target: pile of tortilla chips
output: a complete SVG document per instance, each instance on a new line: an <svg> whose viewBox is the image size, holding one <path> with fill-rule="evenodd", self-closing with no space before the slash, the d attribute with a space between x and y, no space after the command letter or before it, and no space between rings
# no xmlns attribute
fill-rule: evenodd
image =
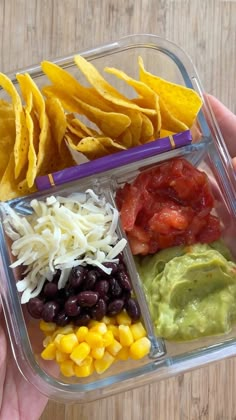
<svg viewBox="0 0 236 420"><path fill-rule="evenodd" d="M78 152L90 160L146 143L191 128L203 103L195 91L180 85L173 84L146 71L141 56L139 60L139 80L134 79L116 68L104 68L105 72L109 73L122 80L134 89L135 97L131 99L125 96L108 83L93 65L81 56L75 56L74 60L79 70L87 79L89 86L84 86L71 74L55 64L47 61L42 62L41 67L51 83L42 89L39 88L29 74L17 74L18 90L7 76L0 73L0 87L6 91L10 98L9 102L0 99L0 200L6 200L35 191L35 177L51 173L76 164L70 151Z"/></svg>

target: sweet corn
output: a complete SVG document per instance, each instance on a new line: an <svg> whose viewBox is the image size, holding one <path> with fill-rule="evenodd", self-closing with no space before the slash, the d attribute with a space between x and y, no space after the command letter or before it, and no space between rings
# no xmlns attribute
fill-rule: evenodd
<svg viewBox="0 0 236 420"><path fill-rule="evenodd" d="M54 343L49 343L47 347L42 351L41 356L44 360L54 360L56 356L56 347Z"/></svg>
<svg viewBox="0 0 236 420"><path fill-rule="evenodd" d="M142 337L134 342L130 347L130 355L132 359L140 359L147 355L148 355L149 352L151 347L151 343L150 340L146 337Z"/></svg>
<svg viewBox="0 0 236 420"><path fill-rule="evenodd" d="M100 359L104 356L105 348L106 347L98 347L91 350L91 356L95 359Z"/></svg>
<svg viewBox="0 0 236 420"><path fill-rule="evenodd" d="M119 331L118 326L114 325L108 325L108 331L111 331L115 339L119 339Z"/></svg>
<svg viewBox="0 0 236 420"><path fill-rule="evenodd" d="M119 341L118 342L115 338L113 342L113 343L106 347L107 350L111 355L115 357L118 353L121 350L122 346Z"/></svg>
<svg viewBox="0 0 236 420"><path fill-rule="evenodd" d="M40 323L40 330L46 333L48 332L50 333L54 331L55 331L56 327L56 324L52 322L46 322L43 320L41 320Z"/></svg>
<svg viewBox="0 0 236 420"><path fill-rule="evenodd" d="M57 349L60 349L60 345L61 339L65 336L62 334L57 334L54 339L54 343Z"/></svg>
<svg viewBox="0 0 236 420"><path fill-rule="evenodd" d="M72 360L67 360L61 363L60 364L60 370L63 375L67 377L70 377L75 375L75 365Z"/></svg>
<svg viewBox="0 0 236 420"><path fill-rule="evenodd" d="M76 334L72 333L65 335L61 338L59 346L59 350L60 350L65 353L71 353L78 343L78 340Z"/></svg>
<svg viewBox="0 0 236 420"><path fill-rule="evenodd" d="M75 375L79 377L86 377L92 374L94 370L93 361L92 357L91 356L87 356L81 364L80 366L75 365L74 369L75 371Z"/></svg>
<svg viewBox="0 0 236 420"><path fill-rule="evenodd" d="M67 326L57 328L57 329L53 335L53 339L54 339L56 335L61 334L66 335L72 333L74 333L74 330L72 325L65 325Z"/></svg>
<svg viewBox="0 0 236 420"><path fill-rule="evenodd" d="M90 352L90 346L85 342L81 342L83 343L78 344L73 350L70 355L70 359L74 361L77 365L80 365L89 354Z"/></svg>
<svg viewBox="0 0 236 420"><path fill-rule="evenodd" d="M94 367L92 363L91 365L78 366L76 365L74 369L76 377L86 377L90 376L93 372L94 371Z"/></svg>
<svg viewBox="0 0 236 420"><path fill-rule="evenodd" d="M91 328L90 327L90 332L97 332L102 335L106 333L107 331L107 327L105 323L103 322L101 322L95 325Z"/></svg>
<svg viewBox="0 0 236 420"><path fill-rule="evenodd" d="M146 336L146 331L142 323L141 322L137 322L137 323L131 325L130 328L132 334L135 341L141 338Z"/></svg>
<svg viewBox="0 0 236 420"><path fill-rule="evenodd" d="M107 326L110 325L115 325L116 323L116 319L117 318L113 317L104 316L101 321L102 322L106 324Z"/></svg>
<svg viewBox="0 0 236 420"><path fill-rule="evenodd" d="M61 352L60 350L56 350L56 353L55 358L58 364L59 363L64 362L64 361L69 359L69 354Z"/></svg>
<svg viewBox="0 0 236 420"><path fill-rule="evenodd" d="M116 317L117 323L119 325L131 325L132 321L130 317L126 311L124 311L120 312Z"/></svg>
<svg viewBox="0 0 236 420"><path fill-rule="evenodd" d="M43 346L45 349L48 345L49 344L53 342L51 335L49 335L45 337L43 341Z"/></svg>
<svg viewBox="0 0 236 420"><path fill-rule="evenodd" d="M101 374L107 370L112 364L115 360L115 359L111 354L106 351L105 351L104 355L102 359L96 360L94 362L94 367L97 373L100 374Z"/></svg>
<svg viewBox="0 0 236 420"><path fill-rule="evenodd" d="M97 347L101 347L103 346L103 342L102 335L97 332L89 331L85 338L85 340L89 345L89 346L93 348Z"/></svg>
<svg viewBox="0 0 236 420"><path fill-rule="evenodd" d="M83 342L85 340L86 334L87 336L89 329L88 331L88 327L84 326L80 326L82 327L79 327L76 333L77 338L79 342Z"/></svg>
<svg viewBox="0 0 236 420"><path fill-rule="evenodd" d="M129 347L122 347L120 351L118 353L116 357L118 360L122 360L124 361L129 359L130 355L129 351Z"/></svg>
<svg viewBox="0 0 236 420"><path fill-rule="evenodd" d="M89 331L92 327L93 327L99 324L99 321L93 320L91 320L88 324Z"/></svg>
<svg viewBox="0 0 236 420"><path fill-rule="evenodd" d="M102 339L103 337L103 345L104 347L108 347L110 345L114 342L114 337L112 331L108 331L103 335Z"/></svg>
<svg viewBox="0 0 236 420"><path fill-rule="evenodd" d="M128 325L119 325L119 340L121 345L123 346L127 346L129 347L134 341L130 328Z"/></svg>

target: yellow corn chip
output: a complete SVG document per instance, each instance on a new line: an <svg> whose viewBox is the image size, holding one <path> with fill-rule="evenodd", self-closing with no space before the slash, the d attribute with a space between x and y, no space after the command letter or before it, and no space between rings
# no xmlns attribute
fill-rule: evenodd
<svg viewBox="0 0 236 420"><path fill-rule="evenodd" d="M139 97L137 100L132 101L142 109L149 108L155 111L155 115L149 117L153 124L154 128L154 136L158 136L160 131L161 125L161 117L159 103L159 98L157 94L146 84L140 81L136 80L132 78L122 71L115 68L104 67L106 72L112 74L121 79L125 81L126 83L134 88Z"/></svg>
<svg viewBox="0 0 236 420"><path fill-rule="evenodd" d="M15 116L14 111L12 105L7 102L3 100L0 100L0 179L1 179L8 165L9 157L13 151L15 142L15 133L16 135L15 126Z"/></svg>
<svg viewBox="0 0 236 420"><path fill-rule="evenodd" d="M0 84L4 90L8 93L12 100L15 116L15 127L16 131L15 135L14 154L15 166L13 170L16 178L18 178L21 172L25 166L28 162L28 153L29 141L24 110L22 104L21 99L16 89L11 81L8 77L1 73L0 74Z"/></svg>
<svg viewBox="0 0 236 420"><path fill-rule="evenodd" d="M88 103L90 105L95 106L106 112L113 112L113 107L102 98L98 95L95 89L86 87L82 85L68 72L57 65L53 63L46 61L42 61L41 65L43 72L47 75L53 86L66 92L68 95L76 98L77 97L84 102ZM51 87L50 85L45 87Z"/></svg>
<svg viewBox="0 0 236 420"><path fill-rule="evenodd" d="M26 103L25 110L26 119L26 123L28 131L29 140L28 161L28 165L26 177L27 182L29 189L33 186L37 171L37 155L34 146L34 122L31 116L33 105L33 96L31 91L27 89L27 80L24 74L19 74L16 76L22 93Z"/></svg>
<svg viewBox="0 0 236 420"><path fill-rule="evenodd" d="M155 115L156 111L152 109L146 108L142 108L135 104L119 92L111 85L105 80L95 67L91 63L87 61L81 56L77 55L74 58L76 64L80 70L84 75L88 81L101 96L108 101L118 106L130 109L137 110L149 115Z"/></svg>
<svg viewBox="0 0 236 420"><path fill-rule="evenodd" d="M168 117L170 123L170 116L175 120L180 122L184 125L186 129L191 127L202 105L202 101L199 95L195 91L184 86L175 84L165 80L148 72L144 68L143 61L141 57L139 57L140 79L142 81L148 85L159 95L160 101L160 106L162 119L164 119L165 113L168 112L169 113ZM171 127L164 126L164 120L163 122L162 127L168 130L175 132L175 130ZM183 130L183 126L181 129Z"/></svg>

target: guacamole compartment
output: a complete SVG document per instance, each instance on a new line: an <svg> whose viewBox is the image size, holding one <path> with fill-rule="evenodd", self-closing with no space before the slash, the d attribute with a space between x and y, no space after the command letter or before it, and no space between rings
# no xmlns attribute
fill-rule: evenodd
<svg viewBox="0 0 236 420"><path fill-rule="evenodd" d="M220 240L209 245L198 244L187 247L182 246L166 249L154 255L144 257L135 257L135 262L143 284L156 334L168 340L181 341L191 340L202 337L226 333L230 331L236 318L236 264L232 262L230 252Z"/></svg>

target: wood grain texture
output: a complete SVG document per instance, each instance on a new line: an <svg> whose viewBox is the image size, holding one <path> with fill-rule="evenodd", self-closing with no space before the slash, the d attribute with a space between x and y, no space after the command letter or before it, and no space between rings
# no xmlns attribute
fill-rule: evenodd
<svg viewBox="0 0 236 420"><path fill-rule="evenodd" d="M50 59L92 47L134 33L153 33L169 39L180 45L191 57L197 69L205 89L223 101L232 111L236 112L236 1L206 0L44 0L0 0L0 71L6 72L36 64L43 59ZM58 419L83 420L147 420L236 420L236 359L230 359L163 381L105 399L88 404L69 406L50 402L40 420Z"/></svg>

